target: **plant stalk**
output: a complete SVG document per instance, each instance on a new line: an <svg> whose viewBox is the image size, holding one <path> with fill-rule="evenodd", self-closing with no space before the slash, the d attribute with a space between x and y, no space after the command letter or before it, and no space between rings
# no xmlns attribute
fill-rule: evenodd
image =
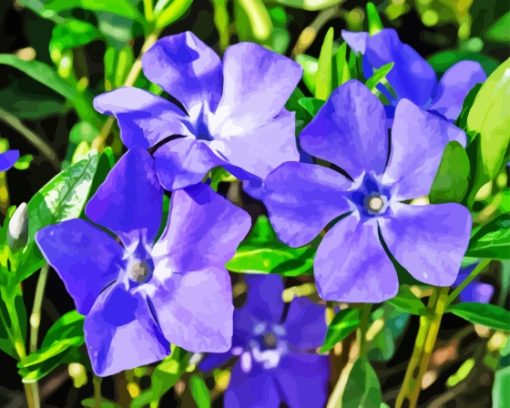
<svg viewBox="0 0 510 408"><path fill-rule="evenodd" d="M395 408L416 408L423 378L429 364L431 355L433 351L437 338L442 318L447 307L448 293L449 288L444 288L437 288L435 292L429 301L428 307L431 313L420 318L420 324L413 352L405 374L404 380L396 401Z"/></svg>
<svg viewBox="0 0 510 408"><path fill-rule="evenodd" d="M40 324L42 303L48 277L49 267L50 266L46 265L41 269L37 282L33 306L29 321L30 323L30 352L36 352L38 345L38 335Z"/></svg>

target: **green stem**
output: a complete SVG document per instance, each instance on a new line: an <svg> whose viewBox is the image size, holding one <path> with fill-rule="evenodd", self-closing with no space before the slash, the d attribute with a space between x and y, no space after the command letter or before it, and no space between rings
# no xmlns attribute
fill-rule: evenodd
<svg viewBox="0 0 510 408"><path fill-rule="evenodd" d="M102 379L99 377L95 376L93 377L94 401L94 408L100 408L101 406L102 399L101 394L101 389Z"/></svg>
<svg viewBox="0 0 510 408"><path fill-rule="evenodd" d="M5 215L10 205L10 197L7 180L6 172L0 172L0 212Z"/></svg>
<svg viewBox="0 0 510 408"><path fill-rule="evenodd" d="M371 304L366 304L361 306L360 311L360 324L358 330L358 336L359 356L360 358L366 355L367 342L366 341L366 330L367 332L370 316L371 308Z"/></svg>
<svg viewBox="0 0 510 408"><path fill-rule="evenodd" d="M423 378L429 364L431 355L435 345L442 318L447 306L448 292L449 288L437 288L434 294L430 298L428 307L431 313L420 318L420 324L414 347L413 353L407 367L403 383L397 398L395 408L412 408L416 407L420 391Z"/></svg>
<svg viewBox="0 0 510 408"><path fill-rule="evenodd" d="M461 282L449 296L447 302L448 305L452 303L459 295L465 288L468 285L488 266L491 261L490 259L484 259L476 266L466 278L465 280Z"/></svg>
<svg viewBox="0 0 510 408"><path fill-rule="evenodd" d="M144 9L144 13L147 21L152 21L154 17L153 6L152 0L143 0Z"/></svg>
<svg viewBox="0 0 510 408"><path fill-rule="evenodd" d="M30 352L34 352L37 350L38 340L38 335L40 324L42 303L43 299L48 276L49 266L45 265L41 270L38 278L32 311L30 318Z"/></svg>

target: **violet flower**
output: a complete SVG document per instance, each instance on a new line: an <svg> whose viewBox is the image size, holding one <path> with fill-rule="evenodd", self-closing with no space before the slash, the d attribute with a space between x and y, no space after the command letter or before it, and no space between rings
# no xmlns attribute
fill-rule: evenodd
<svg viewBox="0 0 510 408"><path fill-rule="evenodd" d="M232 359L236 359L231 371L230 382L224 397L225 408L250 408L255 407L278 408L282 401L291 408L301 407L305 408L323 407L326 401L329 370L327 356L314 354L313 350L323 344L326 331L324 307L315 304L306 298L296 298L290 304L286 317L284 317L284 303L282 299L283 283L278 275L254 275L245 277L248 287L247 299L245 305L234 312L234 332L232 349L225 353L207 355L200 365L201 370L207 371L222 365Z"/></svg>
<svg viewBox="0 0 510 408"><path fill-rule="evenodd" d="M216 166L223 166L240 178L256 177L263 180L268 173L283 162L298 159L295 137L294 113L288 112L283 106L301 78L301 69L298 64L285 57L252 43L240 43L227 48L222 62L216 53L190 31L160 39L144 55L142 61L144 73L148 79L159 85L178 102L173 102L140 89L128 87L118 89L95 98L94 105L99 112L116 115L123 142L129 148L139 146L149 150L155 159L157 173L161 183L168 190L178 189L200 182L210 169Z"/></svg>
<svg viewBox="0 0 510 408"><path fill-rule="evenodd" d="M488 283L482 282L477 277L463 289L459 296L459 300L462 302L490 303L491 298L494 293L494 286ZM455 287L465 280L477 265L476 263L460 269L459 273L456 280L453 285Z"/></svg>
<svg viewBox="0 0 510 408"><path fill-rule="evenodd" d="M57 272L74 300L78 312L86 315L84 325L85 339L94 372L98 375L105 376L160 360L170 353L169 342L195 352L229 350L231 343L233 311L230 280L224 265L233 255L238 244L248 231L250 223L248 215L215 193L207 186L199 185L173 193L167 226L159 239L155 240L160 225L162 210L162 190L155 174L153 160L145 150L136 147L129 150L110 173L86 207L86 214L91 220L115 233L120 240L87 221L74 219L44 228L37 233L36 240L45 257Z"/></svg>
<svg viewBox="0 0 510 408"><path fill-rule="evenodd" d="M17 150L8 150L0 153L0 172L4 172L8 170L14 166L19 157L19 151Z"/></svg>
<svg viewBox="0 0 510 408"><path fill-rule="evenodd" d="M393 126L388 136L385 111L380 101L359 81L350 81L335 90L316 116L302 132L300 138L301 147L311 155L332 164L332 168L311 164L292 162L283 164L267 177L265 202L274 228L284 242L294 247L301 246L312 240L330 223L335 222L327 232L319 245L314 261L315 278L319 293L324 299L351 302L379 302L394 296L398 289L398 277L390 255L417 279L430 285L449 286L454 282L469 240L471 219L468 209L458 204L447 204L416 206L405 204L407 200L428 195L445 147L449 140L463 141L465 136L462 131L438 116L424 111L407 99L403 99L397 104Z"/></svg>
<svg viewBox="0 0 510 408"><path fill-rule="evenodd" d="M385 95L395 104L402 98L408 99L423 109L436 112L454 122L461 112L464 100L470 90L478 83L485 81L486 75L480 64L475 61L462 61L455 64L446 71L438 83L433 67L411 47L400 40L395 29L384 29L373 35L366 32L355 32L343 31L341 35L352 49L363 54L363 66L364 74L367 78L372 75L373 70L394 61L394 65L387 77L389 83L398 95L396 100L386 91Z"/></svg>

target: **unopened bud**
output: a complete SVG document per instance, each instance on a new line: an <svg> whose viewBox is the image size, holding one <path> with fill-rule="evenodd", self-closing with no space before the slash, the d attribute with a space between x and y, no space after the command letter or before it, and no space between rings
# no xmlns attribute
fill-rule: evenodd
<svg viewBox="0 0 510 408"><path fill-rule="evenodd" d="M28 208L26 203L21 203L16 209L11 218L9 222L8 229L8 243L12 251L15 251L25 246L27 242L28 236Z"/></svg>

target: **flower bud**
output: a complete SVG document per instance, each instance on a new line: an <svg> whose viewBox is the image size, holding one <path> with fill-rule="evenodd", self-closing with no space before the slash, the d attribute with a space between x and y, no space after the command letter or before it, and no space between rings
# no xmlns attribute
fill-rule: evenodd
<svg viewBox="0 0 510 408"><path fill-rule="evenodd" d="M26 203L21 203L16 209L13 214L9 222L8 227L8 243L12 251L16 251L26 245L28 237L28 208Z"/></svg>

